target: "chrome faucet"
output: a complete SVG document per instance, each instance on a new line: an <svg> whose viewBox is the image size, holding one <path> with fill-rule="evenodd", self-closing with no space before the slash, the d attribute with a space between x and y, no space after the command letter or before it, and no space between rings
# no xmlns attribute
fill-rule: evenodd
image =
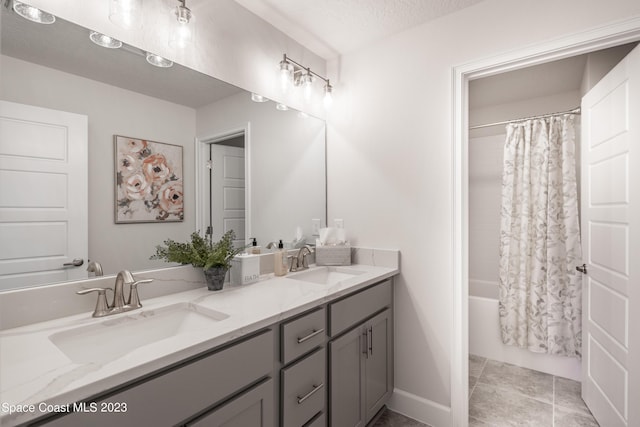
<svg viewBox="0 0 640 427"><path fill-rule="evenodd" d="M293 272L307 269L309 268L307 256L315 251L313 249L310 245L306 245L301 248L296 256L291 256L290 272Z"/></svg>
<svg viewBox="0 0 640 427"><path fill-rule="evenodd" d="M94 312L92 317L101 317L124 312L134 310L142 307L137 290L137 285L141 283L148 283L153 281L153 279L135 280L132 274L127 270L123 270L118 273L113 289L109 288L102 288L98 287L77 291L76 294L83 295L93 292L98 292L98 298ZM106 298L106 290L112 290L114 294L112 303L108 304ZM124 284L129 284L129 296L126 302L124 296Z"/></svg>
<svg viewBox="0 0 640 427"><path fill-rule="evenodd" d="M86 271L91 273L92 272L97 276L103 276L103 271L102 267L100 263L96 261L90 261L89 263Z"/></svg>

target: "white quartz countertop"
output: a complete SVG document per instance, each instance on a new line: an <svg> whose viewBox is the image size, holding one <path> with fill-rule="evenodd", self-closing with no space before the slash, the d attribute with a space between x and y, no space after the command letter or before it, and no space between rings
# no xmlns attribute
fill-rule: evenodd
<svg viewBox="0 0 640 427"><path fill-rule="evenodd" d="M23 423L41 416L45 412L64 412L64 405L88 398L104 391L240 337L397 274L399 269L355 263L349 267L364 272L334 285L317 284L295 279L295 273L282 277L266 276L256 283L242 286L226 286L222 291L209 292L204 284L202 288L173 294L142 301L143 306L140 310L94 319L89 312L6 330L0 332L0 425L7 426ZM175 303L191 303L229 316L204 328L196 328L137 348L127 353L100 362L74 363L50 339L51 335L85 326L135 315L143 311L149 312ZM91 345L93 337L87 336L87 345ZM12 405L22 405L19 409Z"/></svg>

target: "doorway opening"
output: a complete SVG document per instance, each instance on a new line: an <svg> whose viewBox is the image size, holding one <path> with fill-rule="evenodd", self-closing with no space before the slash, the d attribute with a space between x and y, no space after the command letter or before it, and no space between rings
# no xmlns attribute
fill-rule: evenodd
<svg viewBox="0 0 640 427"><path fill-rule="evenodd" d="M593 32L583 33L491 59L454 68L454 136L453 159L455 197L453 206L454 218L453 242L454 250L454 276L453 327L454 334L452 342L451 389L452 420L454 426L467 426L469 410L468 404L469 312L469 146L469 82L478 79L572 57L640 40L640 26L627 23L614 25L599 29L598 35Z"/></svg>
<svg viewBox="0 0 640 427"><path fill-rule="evenodd" d="M248 136L245 129L237 129L219 135L200 140L197 145L198 179L197 226L204 232L205 236L215 242L219 240L225 232L233 230L235 234L234 244L238 247L244 246L250 233L250 212L248 204L249 197L247 185L248 179Z"/></svg>

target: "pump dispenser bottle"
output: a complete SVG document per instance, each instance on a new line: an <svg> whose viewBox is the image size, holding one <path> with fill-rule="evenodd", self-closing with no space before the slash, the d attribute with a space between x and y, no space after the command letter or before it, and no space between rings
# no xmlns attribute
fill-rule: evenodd
<svg viewBox="0 0 640 427"><path fill-rule="evenodd" d="M250 254L259 254L261 253L261 249L260 246L257 245L257 239L254 237L250 238L252 239L251 246L247 249L247 253Z"/></svg>
<svg viewBox="0 0 640 427"><path fill-rule="evenodd" d="M279 240L278 246L278 250L274 254L274 272L275 276L282 276L286 275L287 271L287 253L284 247L282 240Z"/></svg>

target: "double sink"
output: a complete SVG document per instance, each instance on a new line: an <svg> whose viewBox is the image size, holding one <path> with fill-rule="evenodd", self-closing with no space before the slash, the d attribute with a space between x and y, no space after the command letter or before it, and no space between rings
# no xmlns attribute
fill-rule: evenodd
<svg viewBox="0 0 640 427"><path fill-rule="evenodd" d="M192 303L184 302L169 305L156 309L146 309L108 318L100 322L55 333L49 336L49 340L72 361L80 364L105 362L119 358L136 349L178 335L208 328L216 323L229 318L227 314ZM286 278L314 284L331 286L355 277L366 272L346 267L318 267L291 274Z"/></svg>

